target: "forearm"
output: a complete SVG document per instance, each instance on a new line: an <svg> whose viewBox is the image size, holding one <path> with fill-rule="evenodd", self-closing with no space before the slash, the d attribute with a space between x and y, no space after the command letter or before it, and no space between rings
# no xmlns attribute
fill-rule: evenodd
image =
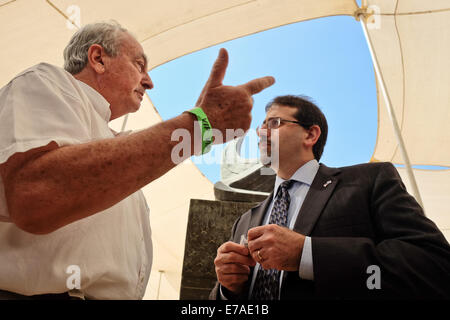
<svg viewBox="0 0 450 320"><path fill-rule="evenodd" d="M11 218L18 226L30 232L39 233L46 233L110 207L164 174L176 165L171 158L172 149L180 141L171 141L172 132L179 128L185 128L193 135L194 118L186 113L175 118L128 136L95 141L83 144L62 147L46 153L37 159L30 161L17 172L5 188ZM185 153L183 158L188 158L192 153Z"/></svg>

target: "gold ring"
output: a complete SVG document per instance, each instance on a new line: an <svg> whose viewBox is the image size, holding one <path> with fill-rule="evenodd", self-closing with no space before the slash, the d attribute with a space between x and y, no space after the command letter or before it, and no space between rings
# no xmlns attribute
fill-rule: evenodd
<svg viewBox="0 0 450 320"><path fill-rule="evenodd" d="M260 250L257 251L258 259L261 261L263 261L263 259L260 254Z"/></svg>

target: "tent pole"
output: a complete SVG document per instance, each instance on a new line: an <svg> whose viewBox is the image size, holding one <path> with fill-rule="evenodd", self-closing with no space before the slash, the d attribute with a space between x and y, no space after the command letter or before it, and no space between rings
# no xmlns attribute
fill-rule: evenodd
<svg viewBox="0 0 450 320"><path fill-rule="evenodd" d="M129 114L126 114L123 121L121 129L121 132L124 131L127 123L128 117Z"/></svg>
<svg viewBox="0 0 450 320"><path fill-rule="evenodd" d="M419 204L423 208L423 204L414 175L409 158L394 111L392 105L384 80L372 43L368 34L366 23L365 15L361 12L358 16L360 23L362 27L365 38L368 45L371 56L375 70L376 75L383 95L389 116L392 123L393 127L405 164L406 169L410 182L412 189L413 194Z"/></svg>
<svg viewBox="0 0 450 320"><path fill-rule="evenodd" d="M159 296L161 283L161 279L164 272L164 270L158 270L159 274L159 279L157 292L156 296L156 300L159 300Z"/></svg>

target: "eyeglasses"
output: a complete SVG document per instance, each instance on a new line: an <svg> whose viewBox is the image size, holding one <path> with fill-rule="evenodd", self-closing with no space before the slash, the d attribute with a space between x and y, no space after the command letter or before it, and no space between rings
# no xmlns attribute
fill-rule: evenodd
<svg viewBox="0 0 450 320"><path fill-rule="evenodd" d="M264 127L267 127L267 129L276 129L280 127L281 123L289 122L290 123L295 123L307 129L312 126L312 124L308 124L303 122L290 120L281 119L280 117L271 117L273 118L268 118L266 122L266 120L257 128L257 132L258 131Z"/></svg>

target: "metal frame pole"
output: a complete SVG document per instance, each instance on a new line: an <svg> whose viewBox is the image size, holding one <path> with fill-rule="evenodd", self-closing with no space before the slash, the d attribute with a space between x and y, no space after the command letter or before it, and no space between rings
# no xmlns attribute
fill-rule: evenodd
<svg viewBox="0 0 450 320"><path fill-rule="evenodd" d="M121 132L124 131L127 123L128 117L129 114L126 114L123 121L121 129Z"/></svg>
<svg viewBox="0 0 450 320"><path fill-rule="evenodd" d="M156 300L159 300L160 288L161 284L162 276L164 272L164 270L158 270L159 274L159 279L157 292L156 296Z"/></svg>
<svg viewBox="0 0 450 320"><path fill-rule="evenodd" d="M423 204L414 175L409 158L394 111L392 105L384 80L374 49L367 30L365 15L361 12L358 16L360 23L362 27L365 38L368 45L375 71L385 102L390 119L392 123L393 127L402 156L404 160L406 169L410 182L412 189L413 194L417 201L424 209Z"/></svg>

